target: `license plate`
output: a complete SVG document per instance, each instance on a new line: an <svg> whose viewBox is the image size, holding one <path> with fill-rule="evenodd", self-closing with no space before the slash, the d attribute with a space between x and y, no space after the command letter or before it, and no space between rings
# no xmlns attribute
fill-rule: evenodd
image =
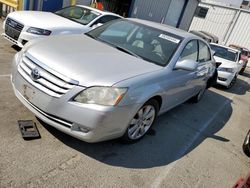
<svg viewBox="0 0 250 188"><path fill-rule="evenodd" d="M33 99L35 95L35 91L29 86L25 84L22 86L22 94L25 99L29 101Z"/></svg>

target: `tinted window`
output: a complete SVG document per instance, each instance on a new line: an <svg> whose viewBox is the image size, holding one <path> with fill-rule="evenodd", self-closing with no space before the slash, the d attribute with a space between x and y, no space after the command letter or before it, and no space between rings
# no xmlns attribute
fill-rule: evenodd
<svg viewBox="0 0 250 188"><path fill-rule="evenodd" d="M199 62L205 62L211 60L211 56L209 48L204 42L200 41L199 42Z"/></svg>
<svg viewBox="0 0 250 188"><path fill-rule="evenodd" d="M95 22L93 25L100 23L103 24L110 21L117 19L119 19L119 17L113 16L107 15L109 16L104 16L100 18L96 21Z"/></svg>
<svg viewBox="0 0 250 188"><path fill-rule="evenodd" d="M171 33L153 28L145 25L130 21L120 19L116 21L109 22L104 25L85 34L93 38L108 44L116 49L145 60L152 63L163 66L167 65L181 42L182 38Z"/></svg>
<svg viewBox="0 0 250 188"><path fill-rule="evenodd" d="M90 22L99 16L100 16L100 13L93 11L92 10L81 7L75 6L71 6L73 7L68 7L60 10L55 13L56 14L63 17L67 18L71 20L79 23L85 25L89 24Z"/></svg>
<svg viewBox="0 0 250 188"><path fill-rule="evenodd" d="M212 50L215 52L215 55L213 55L227 60L236 62L238 58L238 52L235 51L227 48L225 47L214 45L210 45Z"/></svg>
<svg viewBox="0 0 250 188"><path fill-rule="evenodd" d="M193 40L189 42L185 47L182 53L181 52L180 60L185 60L187 59L197 61L198 55L198 45L197 40Z"/></svg>

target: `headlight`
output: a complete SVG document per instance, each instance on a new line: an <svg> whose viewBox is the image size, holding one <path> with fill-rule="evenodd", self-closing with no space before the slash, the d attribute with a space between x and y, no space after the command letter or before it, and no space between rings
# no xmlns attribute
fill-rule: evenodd
<svg viewBox="0 0 250 188"><path fill-rule="evenodd" d="M229 72L230 73L234 73L234 69L232 68L225 68L221 67L223 68L218 68L218 71Z"/></svg>
<svg viewBox="0 0 250 188"><path fill-rule="evenodd" d="M47 36L51 34L51 31L43 29L32 27L31 27L26 31L29 33L30 33L38 35L46 35Z"/></svg>
<svg viewBox="0 0 250 188"><path fill-rule="evenodd" d="M127 90L127 88L122 88L104 87L90 87L92 88L88 88L77 95L74 99L74 101L81 103L90 104L96 104L108 106L114 106L118 104L121 101Z"/></svg>

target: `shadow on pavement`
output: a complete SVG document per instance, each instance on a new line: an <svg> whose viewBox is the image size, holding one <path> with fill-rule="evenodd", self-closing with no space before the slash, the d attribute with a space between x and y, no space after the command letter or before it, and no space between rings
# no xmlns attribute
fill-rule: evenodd
<svg viewBox="0 0 250 188"><path fill-rule="evenodd" d="M250 84L249 86L248 82L245 81L238 77L236 82L234 86L232 88L228 89L227 89L224 87L220 85L216 85L215 88L223 91L239 95L244 95L248 92L250 92Z"/></svg>
<svg viewBox="0 0 250 188"><path fill-rule="evenodd" d="M139 168L137 169L149 168L166 165L177 160L191 151L201 144L205 139L210 138L227 143L230 140L215 135L219 130L223 128L226 123L229 119L232 113L231 101L223 96L209 90L199 104L194 104L186 103L160 116L154 127L152 132L136 143L131 145L126 144L122 144L119 140L115 140L93 144L91 144L78 140L59 131L52 127L41 122L48 131L59 140L66 145L96 160L109 165L128 168Z"/></svg>

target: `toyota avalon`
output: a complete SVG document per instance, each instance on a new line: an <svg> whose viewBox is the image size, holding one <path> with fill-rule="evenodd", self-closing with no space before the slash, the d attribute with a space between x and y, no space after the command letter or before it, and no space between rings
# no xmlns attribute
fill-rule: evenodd
<svg viewBox="0 0 250 188"><path fill-rule="evenodd" d="M49 39L38 39L27 44L15 57L13 61L12 82L14 91L19 100L41 120L61 131L72 136L87 142L97 142L120 137L127 142L134 142L142 138L150 129L156 120L157 116L190 99L195 102L200 101L216 70L215 63L209 46L204 40L190 33L161 24L135 19L120 19L108 23L83 35L54 36Z"/></svg>

